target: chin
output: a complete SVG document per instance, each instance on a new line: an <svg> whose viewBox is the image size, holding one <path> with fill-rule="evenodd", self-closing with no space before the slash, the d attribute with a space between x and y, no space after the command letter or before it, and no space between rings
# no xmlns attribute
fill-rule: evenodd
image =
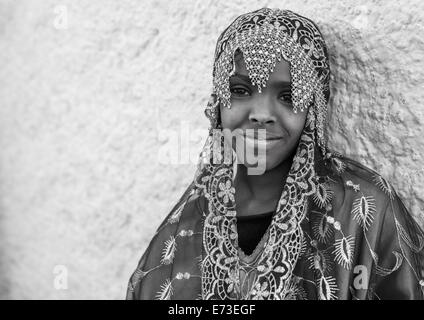
<svg viewBox="0 0 424 320"><path fill-rule="evenodd" d="M278 166L282 161L280 161L280 160L270 156L268 156L266 160L266 171L271 170Z"/></svg>
<svg viewBox="0 0 424 320"><path fill-rule="evenodd" d="M246 168L251 169L257 171L258 169L259 174L261 174L274 168L278 166L282 161L274 157L267 155L269 156L263 157L258 159L256 163L252 164L248 163L247 161L243 162L243 164Z"/></svg>
<svg viewBox="0 0 424 320"><path fill-rule="evenodd" d="M256 157L247 159L243 153L237 153L238 159L243 159L244 161L238 163L242 163L246 168L256 169L255 168L261 169L260 172L263 173L270 170L274 169L288 159L293 152L295 150L291 148L287 149L287 146L283 144L279 144L279 145L271 149L267 149L265 154L260 157ZM250 149L250 154L253 154L253 150Z"/></svg>

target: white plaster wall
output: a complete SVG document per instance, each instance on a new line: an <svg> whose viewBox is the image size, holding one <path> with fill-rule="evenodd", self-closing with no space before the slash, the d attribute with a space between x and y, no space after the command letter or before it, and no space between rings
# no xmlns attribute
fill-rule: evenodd
<svg viewBox="0 0 424 320"><path fill-rule="evenodd" d="M128 279L157 227L191 180L195 166L187 160L179 164L159 163L158 156L165 148L179 144L169 133L183 135L184 121L190 126L190 133L200 138L209 125L202 112L211 88L211 70L215 41L222 30L239 14L265 6L287 8L311 18L321 27L331 51L334 76L332 105L330 109L330 145L377 170L387 177L402 195L411 211L423 226L424 188L423 150L424 50L424 2L420 0L406 1L213 1L67 0L0 0L0 298L49 299L124 299ZM68 277L68 290L57 290L54 285L56 266L66 266ZM190 151L196 155L200 150L200 141L192 140Z"/></svg>

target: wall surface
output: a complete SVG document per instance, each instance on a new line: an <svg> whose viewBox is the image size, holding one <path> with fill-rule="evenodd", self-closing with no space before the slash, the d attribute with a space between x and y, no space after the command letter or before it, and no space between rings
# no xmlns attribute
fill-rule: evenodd
<svg viewBox="0 0 424 320"><path fill-rule="evenodd" d="M211 87L211 70L215 41L222 30L239 14L266 6L291 9L316 21L322 30L332 54L333 94L329 111L330 146L378 171L391 181L419 222L424 226L424 158L424 109L421 104L424 99L424 2L420 0L404 1L212 1L68 0L0 0L0 298L49 299L124 299L128 279L155 230L193 177L194 166L208 122L203 112ZM176 159L172 159L166 151L185 142L189 147ZM186 126L199 140L187 141ZM187 159L187 149L192 157Z"/></svg>

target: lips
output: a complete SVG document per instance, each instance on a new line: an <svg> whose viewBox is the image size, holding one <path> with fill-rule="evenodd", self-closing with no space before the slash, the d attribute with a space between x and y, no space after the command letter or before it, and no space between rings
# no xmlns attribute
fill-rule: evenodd
<svg viewBox="0 0 424 320"><path fill-rule="evenodd" d="M246 133L245 136L246 139L250 139L260 141L266 141L279 140L283 138L283 136L272 133L267 132L265 136L266 137L259 137L257 132L254 134Z"/></svg>
<svg viewBox="0 0 424 320"><path fill-rule="evenodd" d="M270 149L277 145L282 139L282 137L270 136L268 136L264 139L258 139L248 135L247 135L243 137L245 141L246 145L247 148L252 149L260 148L263 149Z"/></svg>

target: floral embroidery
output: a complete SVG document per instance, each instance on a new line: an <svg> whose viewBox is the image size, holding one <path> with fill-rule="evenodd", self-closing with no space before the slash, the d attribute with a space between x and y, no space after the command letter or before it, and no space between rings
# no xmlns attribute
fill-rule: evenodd
<svg viewBox="0 0 424 320"><path fill-rule="evenodd" d="M230 293L234 291L235 287L238 283L239 281L237 272L234 269L230 271L228 275L228 278L225 279L225 281L228 285L227 290L228 293Z"/></svg>
<svg viewBox="0 0 424 320"><path fill-rule="evenodd" d="M300 154L299 155L295 155L293 159L293 166L294 170L298 170L300 166L301 165L305 163L306 159L306 150L301 150Z"/></svg>
<svg viewBox="0 0 424 320"><path fill-rule="evenodd" d="M268 284L267 282L263 282L262 284L258 282L255 286L253 290L252 289L253 300L263 300L269 297L270 292L267 290L268 286Z"/></svg>
<svg viewBox="0 0 424 320"><path fill-rule="evenodd" d="M227 180L225 184L221 182L220 184L219 182L219 189L222 190L218 192L218 196L223 198L224 203L228 203L230 201L228 200L234 201L235 188L233 186L232 188L231 181L229 180Z"/></svg>

